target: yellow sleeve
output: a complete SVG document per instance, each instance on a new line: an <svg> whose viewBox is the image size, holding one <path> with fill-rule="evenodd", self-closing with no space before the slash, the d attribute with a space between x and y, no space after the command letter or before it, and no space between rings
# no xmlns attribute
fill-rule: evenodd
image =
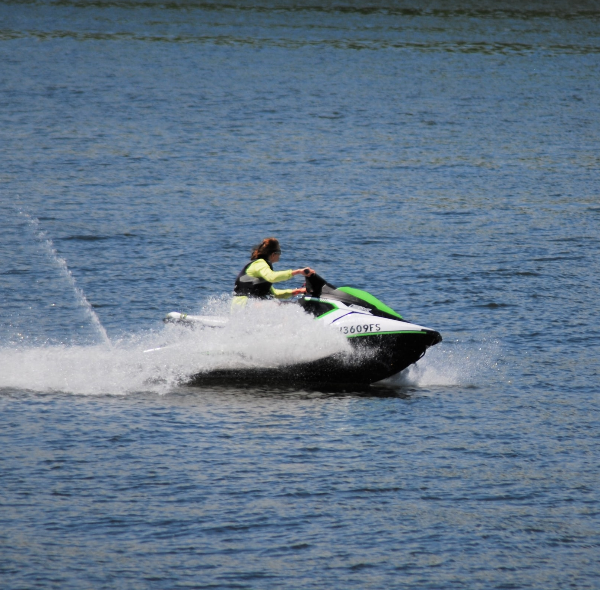
<svg viewBox="0 0 600 590"><path fill-rule="evenodd" d="M270 291L273 296L278 299L287 299L293 296L293 289L288 289L282 290L271 287Z"/></svg>
<svg viewBox="0 0 600 590"><path fill-rule="evenodd" d="M257 278L261 278L271 283L274 283L288 280L292 278L292 270L276 271L271 270L267 262L263 259L259 259L254 262L247 268L246 273L250 276Z"/></svg>

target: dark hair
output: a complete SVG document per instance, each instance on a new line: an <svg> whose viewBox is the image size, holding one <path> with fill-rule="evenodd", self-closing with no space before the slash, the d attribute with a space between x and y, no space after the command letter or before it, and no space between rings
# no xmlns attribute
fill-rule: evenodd
<svg viewBox="0 0 600 590"><path fill-rule="evenodd" d="M259 244L253 247L251 255L251 260L263 259L267 260L272 254L276 252L280 252L280 246L278 241L276 238L270 237L271 238L266 238Z"/></svg>

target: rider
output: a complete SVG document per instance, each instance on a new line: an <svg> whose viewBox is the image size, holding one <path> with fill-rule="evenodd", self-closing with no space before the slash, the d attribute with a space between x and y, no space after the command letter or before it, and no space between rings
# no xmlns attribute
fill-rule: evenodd
<svg viewBox="0 0 600 590"><path fill-rule="evenodd" d="M241 270L236 279L234 290L234 304L244 305L248 298L268 299L272 297L279 299L286 299L306 292L306 288L280 290L273 288L273 284L291 279L293 276L301 274L310 277L315 271L308 267L294 270L274 271L272 264L279 261L281 253L280 245L277 239L271 237L265 239L253 249L250 262Z"/></svg>

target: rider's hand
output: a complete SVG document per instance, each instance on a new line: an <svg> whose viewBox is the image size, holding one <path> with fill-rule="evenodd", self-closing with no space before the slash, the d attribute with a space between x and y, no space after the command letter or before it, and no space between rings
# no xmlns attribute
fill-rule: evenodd
<svg viewBox="0 0 600 590"><path fill-rule="evenodd" d="M305 276L311 276L316 273L315 272L312 268L308 267L304 267L306 268L298 269L292 271L292 275L302 274Z"/></svg>
<svg viewBox="0 0 600 590"><path fill-rule="evenodd" d="M292 295L295 296L301 294L305 294L306 292L306 288L298 288L300 289L295 289L292 291Z"/></svg>

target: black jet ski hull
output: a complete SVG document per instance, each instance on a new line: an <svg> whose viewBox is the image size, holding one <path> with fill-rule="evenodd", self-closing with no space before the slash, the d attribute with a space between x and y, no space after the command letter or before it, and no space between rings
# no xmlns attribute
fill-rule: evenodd
<svg viewBox="0 0 600 590"><path fill-rule="evenodd" d="M188 385L199 386L219 385L258 386L270 385L281 386L330 386L341 387L351 385L365 386L393 376L419 360L425 353L427 349L441 341L440 333L432 330L427 330L420 333L375 335L352 339L353 352L344 354L337 354L313 361L275 367L262 367L219 369L195 374L189 381Z"/></svg>

